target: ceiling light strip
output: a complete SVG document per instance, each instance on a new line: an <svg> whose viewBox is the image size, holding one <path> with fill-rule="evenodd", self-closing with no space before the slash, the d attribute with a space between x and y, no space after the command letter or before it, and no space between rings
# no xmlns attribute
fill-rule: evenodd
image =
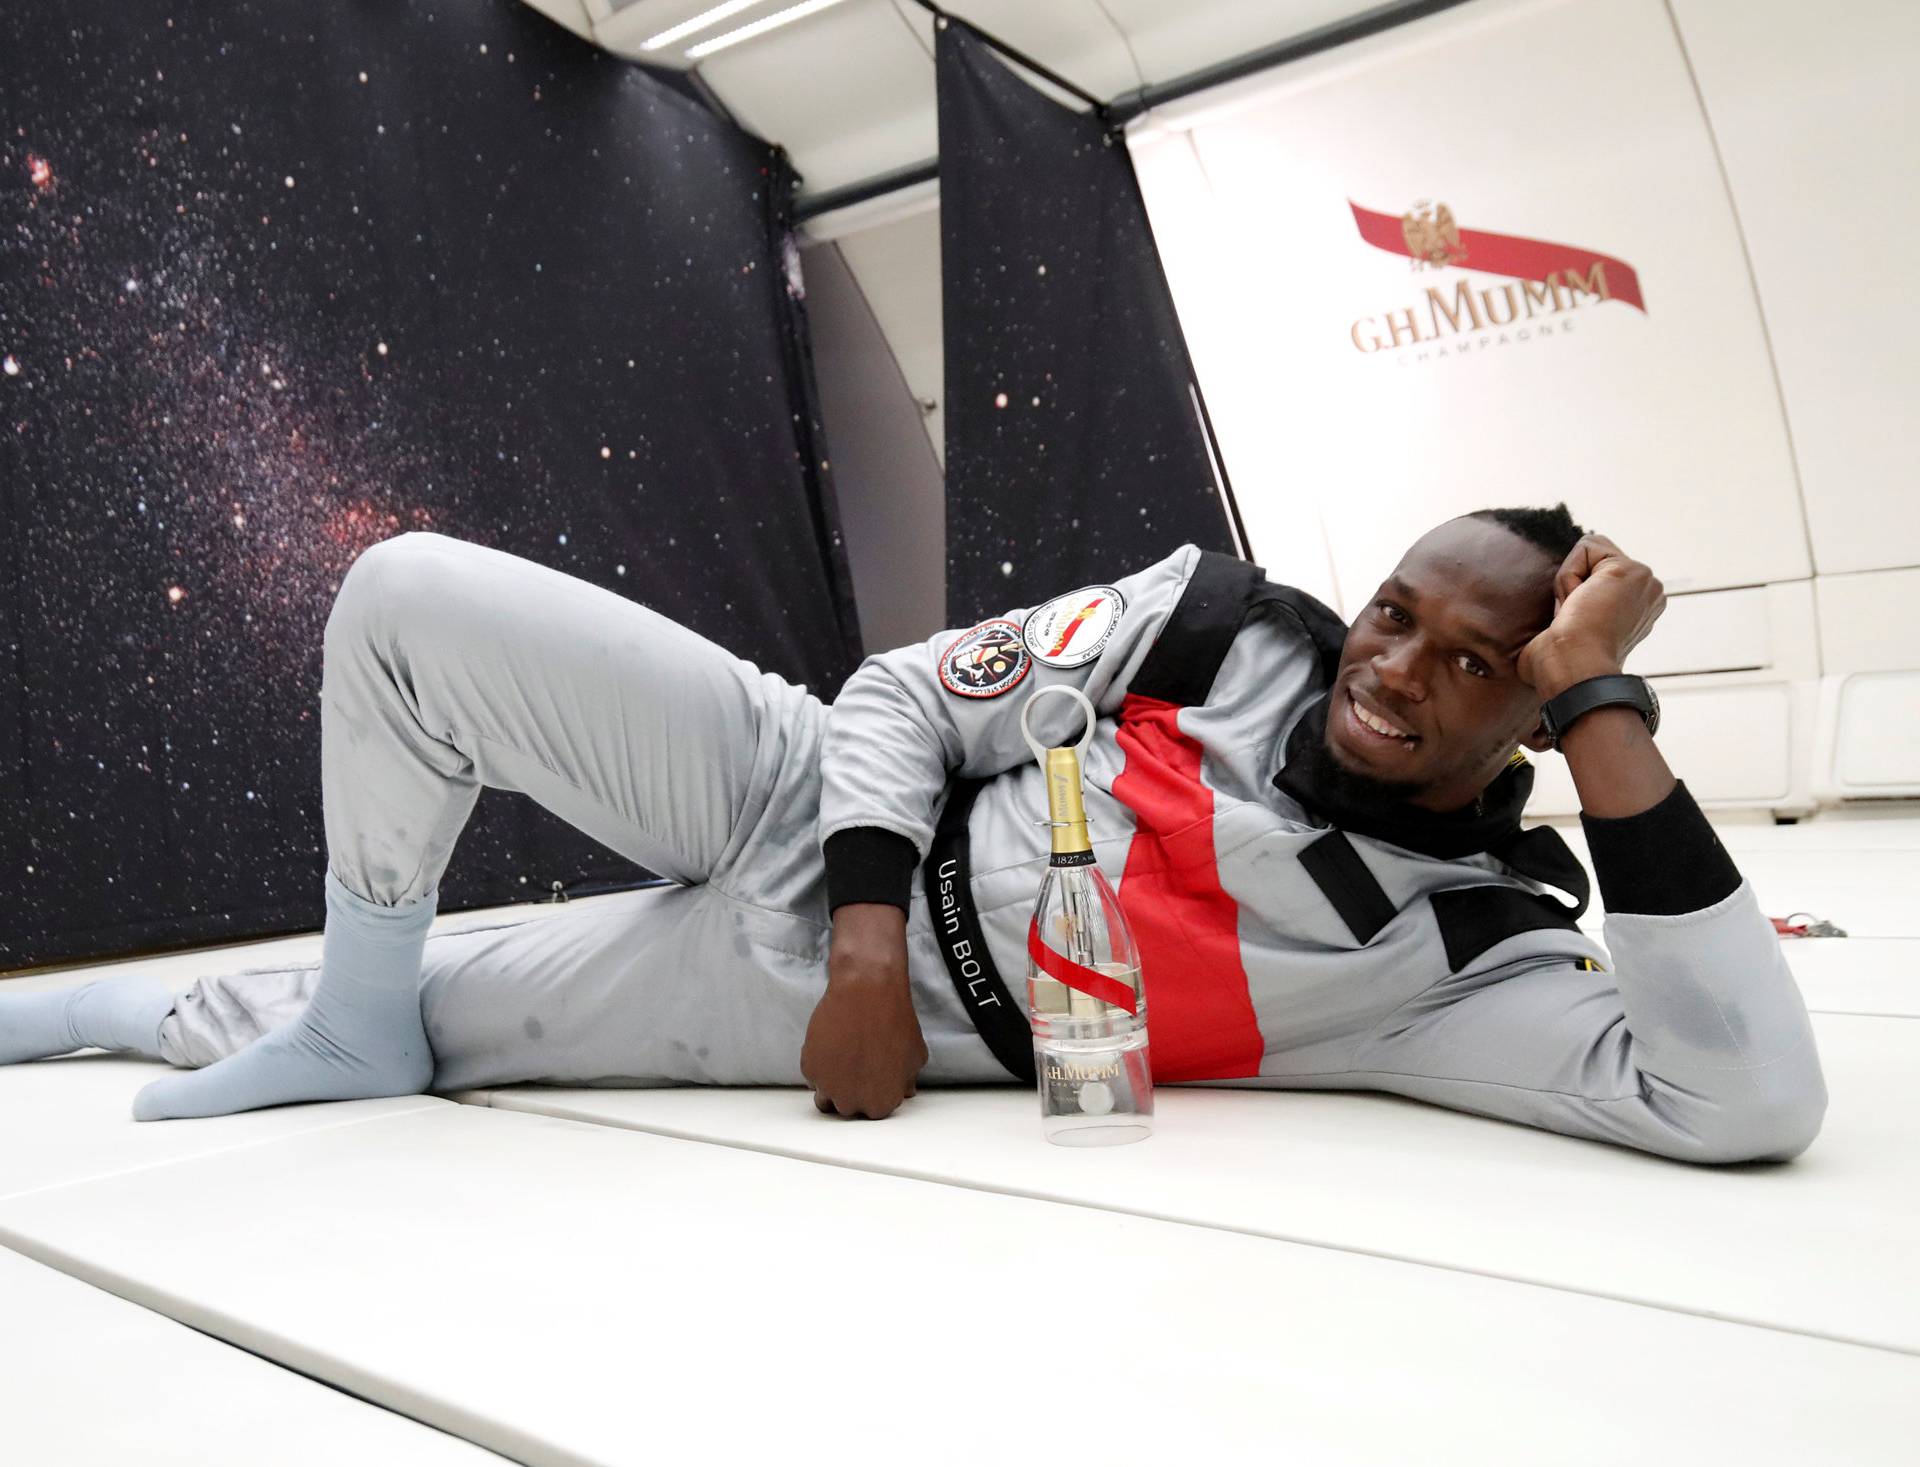
<svg viewBox="0 0 1920 1467"><path fill-rule="evenodd" d="M803 2L688 48L685 53L689 58L697 59L841 3L841 0L803 0Z"/></svg>
<svg viewBox="0 0 1920 1467"><path fill-rule="evenodd" d="M645 52L660 49L685 37L723 21L757 4L760 0L726 0L726 1L642 42L640 49Z"/></svg>

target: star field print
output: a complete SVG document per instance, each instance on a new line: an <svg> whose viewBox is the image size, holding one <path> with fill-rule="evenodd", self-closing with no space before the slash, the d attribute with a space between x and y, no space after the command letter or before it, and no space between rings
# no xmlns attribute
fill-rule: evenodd
<svg viewBox="0 0 1920 1467"><path fill-rule="evenodd" d="M678 86L588 46L512 0L276 4L18 0L0 10L0 784L0 968L149 946L235 938L317 923L324 856L317 779L321 635L338 582L362 548L408 529L437 530L532 558L650 605L763 667L830 697L859 656L822 435L804 372L804 305L785 220L794 180L782 154L712 114ZM442 894L445 909L636 881L647 875L517 797L488 794L456 851Z"/></svg>

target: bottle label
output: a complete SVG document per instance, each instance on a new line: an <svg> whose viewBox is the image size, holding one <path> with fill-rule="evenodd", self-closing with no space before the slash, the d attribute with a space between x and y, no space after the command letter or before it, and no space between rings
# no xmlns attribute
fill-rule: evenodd
<svg viewBox="0 0 1920 1467"><path fill-rule="evenodd" d="M1050 865L1057 867L1089 866L1095 864L1095 856L1090 850L1067 852L1056 852L1050 858Z"/></svg>
<svg viewBox="0 0 1920 1467"><path fill-rule="evenodd" d="M1138 996L1135 988L1129 983L1092 967L1085 966L1047 947L1041 937L1037 912L1029 925L1028 954L1036 968L1065 986L1131 1014L1138 1012Z"/></svg>
<svg viewBox="0 0 1920 1467"><path fill-rule="evenodd" d="M1045 1079L1057 1083L1082 1083L1111 1081L1120 1077L1124 1067L1122 1061L1116 1058L1105 1063L1087 1063L1049 1059L1045 1067Z"/></svg>

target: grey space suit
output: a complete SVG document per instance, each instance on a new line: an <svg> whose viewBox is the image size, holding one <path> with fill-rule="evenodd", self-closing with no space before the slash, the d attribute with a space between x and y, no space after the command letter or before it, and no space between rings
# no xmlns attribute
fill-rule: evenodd
<svg viewBox="0 0 1920 1467"><path fill-rule="evenodd" d="M913 998L932 1054L923 1083L1003 1081L1021 1073L1026 925L1049 852L1041 776L1018 729L1026 695L1057 682L1082 688L1101 715L1083 761L1094 850L1141 937L1155 1075L1161 1082L1384 1091L1696 1161L1793 1156L1816 1135L1827 1099L1807 1014L1771 928L1683 788L1646 815L1588 825L1608 912L1605 949L1573 925L1586 880L1554 833L1518 829L1532 770L1511 765L1472 817L1327 808L1295 778L1337 659L1340 625L1310 597L1265 583L1257 568L1189 546L1134 574L867 659L831 707L635 603L514 557L434 535L408 534L365 552L343 585L328 632L324 699L353 734L323 774L331 863L340 880L377 903L403 903L433 889L480 786L521 790L619 852L681 884L638 891L561 918L428 939L422 1004L440 1089L536 1081L578 1084L800 1084L800 1043L826 979L831 906L854 899L905 905ZM298 1012L314 974L298 968L202 979L161 1029L170 1061L203 1066ZM1070 699L1037 708L1035 731L1056 744L1079 735Z"/></svg>

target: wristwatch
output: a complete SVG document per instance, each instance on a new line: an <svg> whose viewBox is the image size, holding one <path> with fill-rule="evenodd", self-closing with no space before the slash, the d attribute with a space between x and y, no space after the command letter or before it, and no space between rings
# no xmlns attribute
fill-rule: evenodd
<svg viewBox="0 0 1920 1467"><path fill-rule="evenodd" d="M1616 705L1631 706L1641 713L1650 735L1657 732L1660 713L1658 698L1648 680L1635 675L1617 674L1589 678L1570 687L1542 705L1541 718L1547 734L1556 750L1567 731L1579 718L1598 708Z"/></svg>

